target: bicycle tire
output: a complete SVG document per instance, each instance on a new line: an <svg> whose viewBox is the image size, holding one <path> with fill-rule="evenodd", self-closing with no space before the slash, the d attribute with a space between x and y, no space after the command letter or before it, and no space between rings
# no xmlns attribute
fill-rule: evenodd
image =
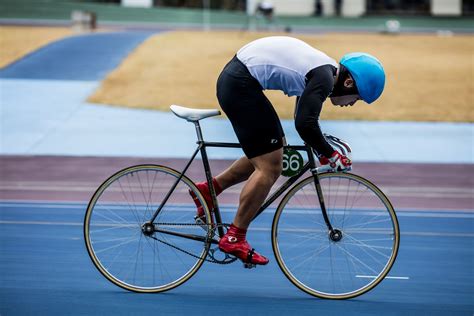
<svg viewBox="0 0 474 316"><path fill-rule="evenodd" d="M297 287L308 294L325 299L348 299L364 294L379 284L389 272L396 260L400 241L399 225L393 206L381 190L368 180L350 173L326 173L318 175L320 181L328 215L333 228L342 232L342 237L339 241L331 239L328 228L324 221L312 176L300 181L285 196L279 204L272 223L272 246L278 265L287 278Z"/></svg>
<svg viewBox="0 0 474 316"><path fill-rule="evenodd" d="M192 181L183 175L178 184L154 222L156 226L180 232L191 233L207 238L202 242L157 232L148 237L142 230L142 225L150 218L181 174L175 170L161 165L136 165L121 170L110 177L99 186L89 202L84 220L84 237L87 250L93 263L103 276L116 285L127 290L144 293L163 292L179 286L191 278L201 267L209 251L211 232L210 212L203 197ZM192 190L203 206L206 219L206 227L194 223L196 208L188 191Z"/></svg>

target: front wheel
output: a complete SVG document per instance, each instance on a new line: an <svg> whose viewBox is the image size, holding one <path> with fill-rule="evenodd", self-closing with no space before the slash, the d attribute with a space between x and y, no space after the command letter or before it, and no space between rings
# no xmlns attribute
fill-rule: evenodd
<svg viewBox="0 0 474 316"><path fill-rule="evenodd" d="M400 236L397 218L393 208L386 196L374 184L359 176L347 173L326 173L318 175L322 190L328 216L334 231L329 231L324 219L315 187L313 176L306 178L293 187L282 200L275 214L272 226L272 245L278 264L285 275L292 283L305 292L317 297L329 299L346 299L358 296L374 288L387 275L395 261L398 252Z"/></svg>

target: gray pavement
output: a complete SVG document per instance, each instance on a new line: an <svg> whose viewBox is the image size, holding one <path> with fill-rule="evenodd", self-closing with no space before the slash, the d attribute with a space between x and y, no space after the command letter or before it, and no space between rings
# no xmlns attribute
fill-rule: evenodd
<svg viewBox="0 0 474 316"><path fill-rule="evenodd" d="M130 109L86 103L86 98L98 87L99 81L73 81L6 79L0 79L1 101L1 135L0 154L15 155L53 155L100 156L167 157L182 158L189 157L195 146L195 134L193 125L175 116L170 112ZM368 122L363 121L321 121L323 131L345 139L353 146L354 161L377 162L460 163L473 163L473 144L474 126L469 123ZM229 122L223 119L210 118L201 122L205 138L214 141L237 141ZM243 154L239 149L210 149L210 157L233 159ZM301 142L291 120L283 120L283 125L289 144L300 144Z"/></svg>

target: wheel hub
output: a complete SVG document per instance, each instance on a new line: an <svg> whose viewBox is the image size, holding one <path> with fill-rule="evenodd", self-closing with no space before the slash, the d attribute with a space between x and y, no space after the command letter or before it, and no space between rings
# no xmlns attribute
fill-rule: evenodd
<svg viewBox="0 0 474 316"><path fill-rule="evenodd" d="M341 231L337 229L332 229L334 230L330 231L329 236L330 240L335 242L339 242L343 237L342 231Z"/></svg>
<svg viewBox="0 0 474 316"><path fill-rule="evenodd" d="M142 225L142 233L146 236L152 236L154 234L155 230L154 225L151 223L147 222Z"/></svg>

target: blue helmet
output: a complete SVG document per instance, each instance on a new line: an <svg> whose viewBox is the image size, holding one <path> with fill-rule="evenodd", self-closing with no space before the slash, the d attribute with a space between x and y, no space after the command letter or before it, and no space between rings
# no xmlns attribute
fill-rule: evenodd
<svg viewBox="0 0 474 316"><path fill-rule="evenodd" d="M385 73L382 65L378 59L371 55L366 53L355 52L344 55L340 61L340 64L344 66L350 73L354 80L360 96L364 101L370 104L378 98L383 93L385 82Z"/></svg>

